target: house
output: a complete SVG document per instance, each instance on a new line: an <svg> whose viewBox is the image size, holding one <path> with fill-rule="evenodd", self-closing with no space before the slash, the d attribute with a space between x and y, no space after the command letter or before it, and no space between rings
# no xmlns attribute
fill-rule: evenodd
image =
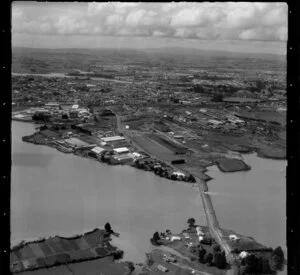
<svg viewBox="0 0 300 275"><path fill-rule="evenodd" d="M203 236L204 234L199 226L198 227L197 225L196 230L198 236Z"/></svg>
<svg viewBox="0 0 300 275"><path fill-rule="evenodd" d="M185 174L184 174L180 172L176 171L171 174L174 175L177 177L185 177Z"/></svg>
<svg viewBox="0 0 300 275"><path fill-rule="evenodd" d="M229 235L229 239L232 241L236 241L240 239L240 238L235 235L231 234L233 235Z"/></svg>
<svg viewBox="0 0 300 275"><path fill-rule="evenodd" d="M246 251L242 251L239 255L239 257L243 259L244 258L245 258L249 255L251 254Z"/></svg>
<svg viewBox="0 0 300 275"><path fill-rule="evenodd" d="M181 239L181 237L179 236L172 236L170 239L171 242L179 240L178 241L182 240Z"/></svg>

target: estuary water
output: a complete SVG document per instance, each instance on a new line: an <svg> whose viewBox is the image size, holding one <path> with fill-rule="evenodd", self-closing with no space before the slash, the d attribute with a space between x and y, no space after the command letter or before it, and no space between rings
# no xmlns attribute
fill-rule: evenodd
<svg viewBox="0 0 300 275"><path fill-rule="evenodd" d="M106 222L110 222L114 230L120 233L120 238L113 238L113 243L125 251L124 259L136 262L144 262L145 254L153 248L149 241L155 231L170 229L174 232L178 232L185 228L188 217L194 217L199 224L207 225L201 198L196 189L184 183L173 182L156 176L151 173L124 166L111 166L70 154L65 154L49 147L22 142L22 136L32 134L37 126L33 124L13 121L12 126L12 163L11 206L11 240L13 245L21 241L56 235L69 236L82 233L97 227L103 227ZM285 198L285 173L286 161L263 159L253 154L243 156L245 162L253 168L249 172L223 173L214 166L209 168L208 174L215 179L208 183L209 191L220 226L254 238L262 244L273 247L280 245L286 251L286 242L285 219L286 215Z"/></svg>
<svg viewBox="0 0 300 275"><path fill-rule="evenodd" d="M206 224L206 221L201 198L196 190L184 183L173 182L156 176L152 173L125 166L111 166L70 154L65 154L49 147L22 142L22 136L32 134L36 126L32 124L13 121L12 126L12 172L11 195L11 240L13 245L22 240L27 240L56 235L67 236L79 234L97 227L103 227L105 223L109 222L114 230L120 233L120 238L113 238L113 243L125 251L123 259L138 262L144 262L145 254L153 248L149 241L155 231L163 231L170 228L173 232L178 232L185 228L187 219L192 216L201 224Z"/></svg>
<svg viewBox="0 0 300 275"><path fill-rule="evenodd" d="M207 174L213 178L208 184L209 191L220 226L227 229L231 229L246 236L252 236L260 243L274 248L280 245L286 254L286 168L287 162L284 160L275 160L259 158L256 154L250 154L248 155L241 155L244 161L251 166L251 170L246 172L226 173L221 172L216 166L210 167Z"/></svg>

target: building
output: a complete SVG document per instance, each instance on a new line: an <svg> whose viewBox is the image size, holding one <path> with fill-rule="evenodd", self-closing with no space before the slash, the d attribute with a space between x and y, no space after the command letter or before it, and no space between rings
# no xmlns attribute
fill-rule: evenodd
<svg viewBox="0 0 300 275"><path fill-rule="evenodd" d="M174 175L177 177L185 177L185 174L184 174L180 172L176 171L171 174Z"/></svg>
<svg viewBox="0 0 300 275"><path fill-rule="evenodd" d="M236 241L240 239L240 238L235 235L231 234L233 235L229 235L229 239L232 241Z"/></svg>
<svg viewBox="0 0 300 275"><path fill-rule="evenodd" d="M244 258L245 258L249 255L251 255L246 251L242 251L239 255L239 257L243 259Z"/></svg>
<svg viewBox="0 0 300 275"><path fill-rule="evenodd" d="M113 149L114 153L118 155L125 154L125 153L129 153L129 149L125 147L119 147L121 148L117 148Z"/></svg>
<svg viewBox="0 0 300 275"><path fill-rule="evenodd" d="M171 242L178 240L179 242L181 239L181 237L179 236L172 236L170 239Z"/></svg>
<svg viewBox="0 0 300 275"><path fill-rule="evenodd" d="M199 226L196 227L197 235L199 236L203 236L204 234Z"/></svg>
<svg viewBox="0 0 300 275"><path fill-rule="evenodd" d="M132 162L134 157L133 156L131 153L127 153L127 154L116 155L112 156L110 162L113 164L123 164L127 163Z"/></svg>
<svg viewBox="0 0 300 275"><path fill-rule="evenodd" d="M97 147L92 148L89 153L89 155L96 158L100 156L101 156L102 153L106 151L106 149L96 146Z"/></svg>
<svg viewBox="0 0 300 275"><path fill-rule="evenodd" d="M113 136L111 137L105 137L100 139L104 142L110 143L108 142L120 141L125 140L125 138L121 136Z"/></svg>
<svg viewBox="0 0 300 275"><path fill-rule="evenodd" d="M45 104L45 109L52 110L59 110L60 108L60 107L59 103L50 102Z"/></svg>

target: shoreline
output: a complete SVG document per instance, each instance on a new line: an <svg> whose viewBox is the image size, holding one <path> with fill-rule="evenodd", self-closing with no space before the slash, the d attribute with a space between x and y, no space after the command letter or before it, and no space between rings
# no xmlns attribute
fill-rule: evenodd
<svg viewBox="0 0 300 275"><path fill-rule="evenodd" d="M31 271L67 266L72 264L98 260L104 258L110 261L114 265L116 261L122 259L125 252L110 244L112 232L109 232L105 229L96 228L81 234L77 234L72 236L64 237L58 235L46 237L41 237L37 239L29 241L22 241L10 249L11 262L10 267L11 271L15 274ZM120 263L125 268L129 267L129 261L125 261Z"/></svg>
<svg viewBox="0 0 300 275"><path fill-rule="evenodd" d="M224 173L245 172L252 170L250 166L242 160L237 159L233 158L223 158L221 161L224 166L220 165L220 161L217 160L212 163L205 166L203 172L204 178L196 175L194 177L206 183L214 179L206 174L208 167L217 166L220 171ZM37 145L44 145L57 150L63 153L72 153L75 155L80 156L84 158L95 159L84 155L77 151L73 151L65 150L67 148L61 148L57 145L34 141L22 141L27 142ZM231 151L243 154L252 154L256 153L257 157L264 159L279 160L287 160L283 157L278 157L270 156L265 154L259 150L250 150L246 153L242 153L238 151ZM12 121L22 122L27 123L31 123L35 125L41 125L44 123L36 123L31 120L27 120L23 119L13 118ZM140 170L147 171L154 173L158 175L154 170L150 169L143 169L131 164L130 166ZM178 170L181 170L187 173L192 174L186 170L179 167L173 166L175 168ZM156 159L160 162L165 163L165 161L158 160L156 157L150 155L150 158ZM235 164L231 165L232 162L239 162L240 164L237 168ZM107 163L107 164L112 165L129 165L127 164L111 164ZM163 177L170 180L175 180L168 177ZM208 191L208 186L204 189ZM140 149L144 152L141 147L137 148ZM165 164L171 167L173 165ZM101 161L101 163L106 163L106 162ZM187 181L182 180L186 183ZM26 137L31 137L30 135Z"/></svg>

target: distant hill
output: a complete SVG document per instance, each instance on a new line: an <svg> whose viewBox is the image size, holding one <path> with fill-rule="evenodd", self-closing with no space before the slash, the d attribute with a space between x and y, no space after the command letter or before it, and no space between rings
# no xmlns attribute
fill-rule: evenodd
<svg viewBox="0 0 300 275"><path fill-rule="evenodd" d="M94 54L127 54L132 55L153 54L179 55L186 56L196 56L217 57L240 58L251 58L270 59L283 61L287 60L285 55L265 53L253 53L233 52L223 51L209 50L205 50L193 48L168 47L156 48L137 49L123 48L104 48L94 49L72 48L50 49L34 48L12 47L12 53L39 53L37 52L44 53L60 53L67 54L65 53Z"/></svg>
<svg viewBox="0 0 300 275"><path fill-rule="evenodd" d="M61 49L44 49L32 48L12 47L12 72L31 72L35 73L60 72L69 72L76 68L80 68L87 71L91 65L122 64L142 64L146 67L150 66L162 66L166 68L182 67L189 68L189 67L215 70L220 68L231 69L254 70L270 70L281 71L285 70L286 62L286 58L284 55L266 54L242 53L237 53L221 51L213 51L188 48L179 48L173 47L169 48L141 49L108 48L90 49L67 48Z"/></svg>
<svg viewBox="0 0 300 275"><path fill-rule="evenodd" d="M193 48L168 47L164 48L155 48L143 49L142 51L146 52L147 53L158 54L175 55L196 56L217 57L240 58L249 58L264 59L273 60L283 61L287 60L285 55L265 53L254 53L232 52L225 51L209 50L205 50Z"/></svg>

